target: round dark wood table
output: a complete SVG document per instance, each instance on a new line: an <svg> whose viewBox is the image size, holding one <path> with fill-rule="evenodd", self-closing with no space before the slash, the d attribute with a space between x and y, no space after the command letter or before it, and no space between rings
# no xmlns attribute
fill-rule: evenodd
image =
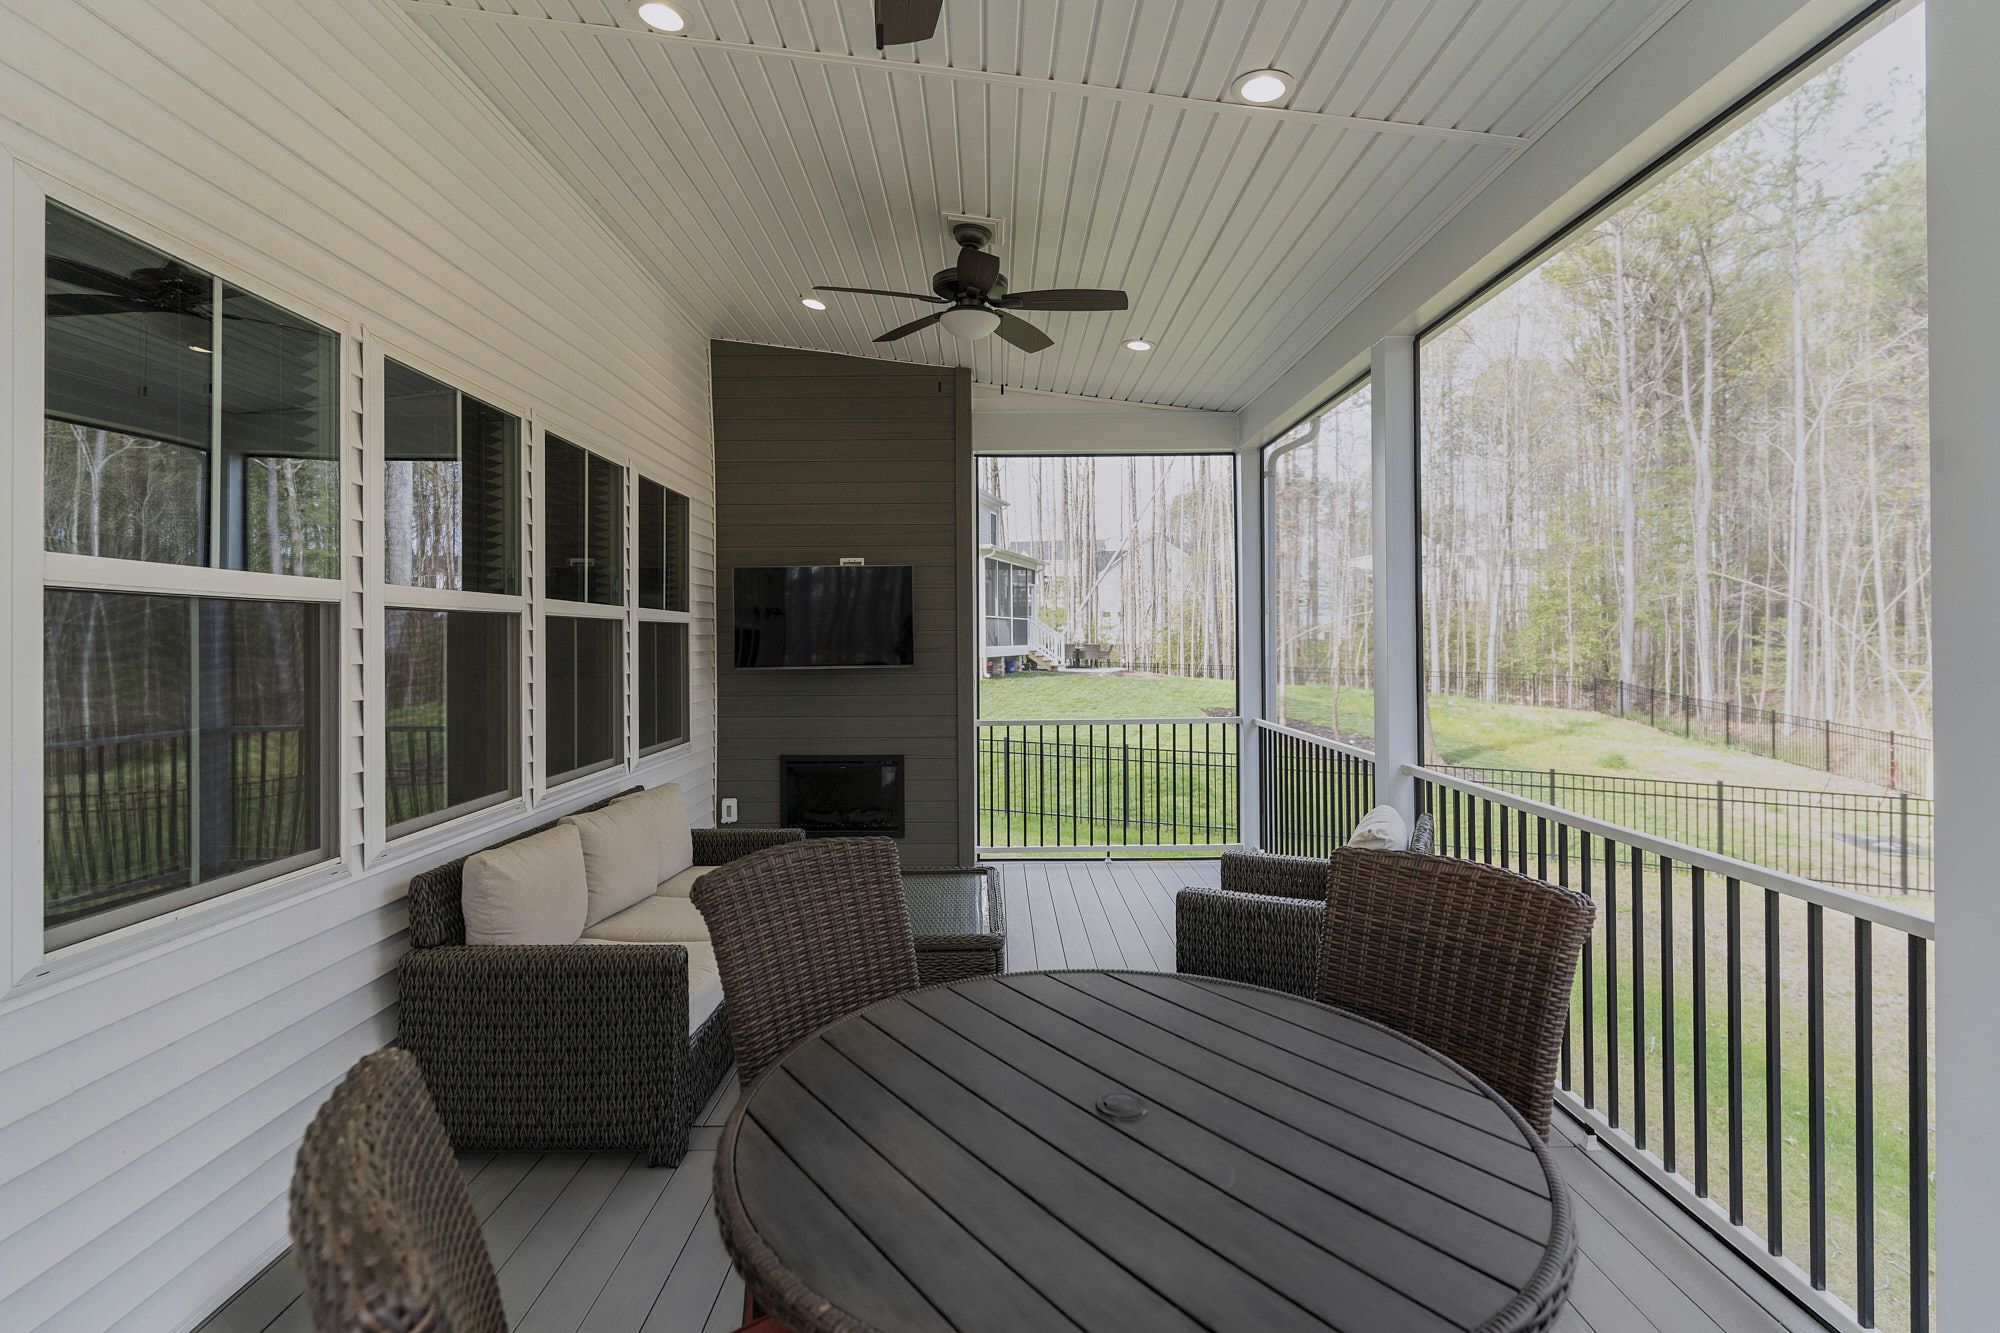
<svg viewBox="0 0 2000 1333"><path fill-rule="evenodd" d="M1476 1079L1428 1049L1364 1019L1292 996L1221 981L1162 973L1071 971L986 977L910 992L838 1022L796 1046L749 1089L728 1121L717 1156L717 1206L726 1244L762 1310L791 1330L1352 1330L1507 1330L1546 1328L1564 1302L1576 1255L1566 1191L1543 1144L1519 1115Z"/></svg>

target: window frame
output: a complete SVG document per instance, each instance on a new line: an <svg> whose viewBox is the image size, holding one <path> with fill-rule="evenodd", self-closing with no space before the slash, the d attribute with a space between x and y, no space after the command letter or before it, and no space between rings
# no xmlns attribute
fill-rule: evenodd
<svg viewBox="0 0 2000 1333"><path fill-rule="evenodd" d="M530 408L469 367L442 362L400 340L377 336L364 348L364 540L361 560L366 616L365 641L375 649L363 655L364 699L387 699L386 612L389 608L498 613L516 616L514 662L516 694L510 743L512 791L462 803L390 827L387 818L387 720L383 707L369 708L363 779L366 858L370 866L390 854L418 853L453 840L476 821L508 819L532 809L530 712L527 699L531 650L532 600L535 508L529 504L532 460ZM389 583L386 566L386 364L392 360L517 419L519 434L515 471L522 537L517 591L512 594L429 588Z"/></svg>
<svg viewBox="0 0 2000 1333"><path fill-rule="evenodd" d="M644 463L628 468L630 522L627 590L631 611L627 722L629 730L627 752L635 763L653 761L688 750L693 744L693 670L695 654L695 581L693 577L693 498L657 476ZM682 531L682 573L688 589L688 609L677 611L642 606L638 599L639 574L638 553L640 483L644 481L662 487L671 502L677 496L687 507L687 520ZM638 625L650 623L684 625L681 706L684 723L680 739L642 748L639 742L639 674L640 650Z"/></svg>
<svg viewBox="0 0 2000 1333"><path fill-rule="evenodd" d="M0 374L0 388L11 389L14 562L6 593L18 647L12 657L12 706L0 735L9 748L12 837L9 984L88 964L200 919L223 901L242 907L331 882L359 868L341 799L347 776L340 758L355 738L340 697L353 614L348 573L355 554L351 505L360 426L354 413L360 326L312 300L291 293L188 237L174 233L27 163L0 153L0 197L13 291L40 295L45 285L48 209L54 205L200 269L221 289L233 288L319 326L337 339L336 460L342 533L334 578L45 551L43 451L18 442L41 439L46 400L45 307L38 298L12 302L11 354ZM321 850L186 886L92 916L101 928L48 927L44 897L44 596L50 590L149 594L193 599L299 603L332 610L330 642L322 645L321 716L326 748ZM220 514L209 515L211 544ZM220 453L220 435L211 440L211 457ZM211 462L211 493L219 470ZM218 384L212 411L221 410Z"/></svg>

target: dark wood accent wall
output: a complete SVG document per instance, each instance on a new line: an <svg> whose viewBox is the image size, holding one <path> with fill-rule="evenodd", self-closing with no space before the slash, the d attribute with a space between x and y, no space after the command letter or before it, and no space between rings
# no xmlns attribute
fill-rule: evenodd
<svg viewBox="0 0 2000 1333"><path fill-rule="evenodd" d="M969 372L717 341L711 348L717 488L718 796L739 799L741 823L777 823L781 754L906 755L907 834L900 843L905 865L960 863L970 859L975 841L973 724L975 683L968 657L976 642ZM738 671L733 662L733 571L737 566L836 564L844 557L914 566L915 666L905 669Z"/></svg>

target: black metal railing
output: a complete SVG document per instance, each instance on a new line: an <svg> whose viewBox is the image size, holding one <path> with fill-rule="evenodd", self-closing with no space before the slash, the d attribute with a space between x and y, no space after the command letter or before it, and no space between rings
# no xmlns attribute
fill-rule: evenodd
<svg viewBox="0 0 2000 1333"><path fill-rule="evenodd" d="M1931 893L1934 886L1932 851L1934 802L1905 792L1878 795L1536 770L1437 764L1436 770L1599 820L1826 884L1875 893Z"/></svg>
<svg viewBox="0 0 2000 1333"><path fill-rule="evenodd" d="M1259 848L1286 855L1326 857L1345 842L1375 801L1374 757L1357 747L1259 720Z"/></svg>
<svg viewBox="0 0 2000 1333"><path fill-rule="evenodd" d="M982 849L1009 850L1070 849L1077 850L1222 848L1238 842L1238 718L983 721L978 724L979 843Z"/></svg>
<svg viewBox="0 0 2000 1333"><path fill-rule="evenodd" d="M1418 769L1419 803L1435 817L1439 853L1499 865L1586 893L1599 903L1599 920L1584 950L1561 1057L1562 1100L1588 1126L1771 1275L1837 1323L1927 1330L1932 1326L1933 1142L1932 921L1927 915L1612 825L1437 770Z"/></svg>

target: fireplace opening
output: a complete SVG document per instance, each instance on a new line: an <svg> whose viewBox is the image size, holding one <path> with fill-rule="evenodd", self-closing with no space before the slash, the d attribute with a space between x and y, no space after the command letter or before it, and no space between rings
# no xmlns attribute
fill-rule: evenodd
<svg viewBox="0 0 2000 1333"><path fill-rule="evenodd" d="M855 836L904 837L905 812L902 756L786 756L781 759L781 824L803 829L808 837Z"/></svg>

